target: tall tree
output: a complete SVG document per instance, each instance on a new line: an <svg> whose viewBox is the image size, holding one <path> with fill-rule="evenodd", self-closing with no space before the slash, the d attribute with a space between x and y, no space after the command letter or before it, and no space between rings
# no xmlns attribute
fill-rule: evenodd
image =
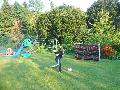
<svg viewBox="0 0 120 90"><path fill-rule="evenodd" d="M1 8L1 12L0 25L0 31L4 33L7 33L8 34L11 30L12 25L13 27L13 20L12 9L7 0L4 0L4 2Z"/></svg>
<svg viewBox="0 0 120 90"><path fill-rule="evenodd" d="M26 36L28 37L30 33L31 36L32 35L34 31L35 27L35 22L36 18L37 18L35 13L31 12L27 7L27 3L25 2L24 2L22 7L18 2L15 2L13 8L14 13L13 11L13 13L16 19L17 18L20 20L21 24L21 28L20 29L25 35Z"/></svg>
<svg viewBox="0 0 120 90"><path fill-rule="evenodd" d="M120 50L119 45L120 47L120 36L119 38L120 32L118 31L116 31L116 29L114 25L113 26L113 21L111 19L112 15L110 18L110 12L105 10L106 9L102 9L98 14L100 18L99 21L96 19L94 24L93 25L94 28L90 29L89 34L88 33L86 40L85 38L86 43L94 43L92 44L98 43L102 45L107 44L109 44L113 46L113 48L114 48L118 51Z"/></svg>
<svg viewBox="0 0 120 90"><path fill-rule="evenodd" d="M72 7L73 6L68 6L65 5L58 7L54 9L53 9L49 12L48 13L46 17L44 17L44 15L39 17L38 24L39 28L40 27L44 26L45 27L40 29L44 31L45 29L46 31L44 32L47 32L47 36L49 39L52 38L58 38L58 39L62 37L70 36L70 37L72 40L72 45L75 42L79 41L83 35L83 32L85 35L86 30L85 17L85 13L80 10L80 9ZM44 21L44 22L47 21L46 23L41 22ZM60 39L59 41L61 41Z"/></svg>
<svg viewBox="0 0 120 90"><path fill-rule="evenodd" d="M88 28L92 28L93 25L92 25L95 21L93 20L98 19L99 21L100 18L98 14L102 9L105 9L107 13L107 11L108 11L111 18L113 22L113 25L115 25L115 22L116 18L115 19L117 12L118 8L118 4L117 6L119 0L98 0L98 1L93 3L93 4L87 11L87 22Z"/></svg>
<svg viewBox="0 0 120 90"><path fill-rule="evenodd" d="M120 2L118 2L117 5L116 11L114 16L113 19L113 24L114 24L117 31L120 31Z"/></svg>
<svg viewBox="0 0 120 90"><path fill-rule="evenodd" d="M36 22L36 27L38 38L38 39L43 38L47 38L48 36L48 32L51 26L51 23L48 17L49 17L48 14L49 13L43 13L45 14L40 14L38 17L37 21Z"/></svg>

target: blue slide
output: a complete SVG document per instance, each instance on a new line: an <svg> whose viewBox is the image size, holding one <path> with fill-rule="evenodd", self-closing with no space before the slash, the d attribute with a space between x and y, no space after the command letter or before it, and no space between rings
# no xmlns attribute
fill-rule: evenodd
<svg viewBox="0 0 120 90"><path fill-rule="evenodd" d="M30 40L31 39L25 39L20 46L20 47L16 52L14 55L11 56L14 57L14 58L20 55L26 58L32 55L30 54L32 53L27 53L21 54L22 50L23 52L24 46L27 46L31 47L32 45L32 44Z"/></svg>
<svg viewBox="0 0 120 90"><path fill-rule="evenodd" d="M17 51L12 57L17 57L19 54L20 56L20 54L24 47L23 44L23 42L20 47Z"/></svg>

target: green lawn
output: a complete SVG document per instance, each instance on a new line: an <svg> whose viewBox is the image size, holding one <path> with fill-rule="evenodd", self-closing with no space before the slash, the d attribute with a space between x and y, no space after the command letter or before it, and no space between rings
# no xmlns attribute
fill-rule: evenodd
<svg viewBox="0 0 120 90"><path fill-rule="evenodd" d="M63 59L62 58L63 71L62 73L58 73L57 71L50 68L48 67L54 64L54 54L50 54L46 53L48 54L35 54L33 55L29 58L28 59L20 58L14 59L16 58L2 57L0 55L0 90L120 90L120 61L114 60L115 61L106 60L102 60L98 62L91 61L75 60L74 57L66 55L65 55ZM66 70L66 68L69 68L70 67L74 70L71 72Z"/></svg>

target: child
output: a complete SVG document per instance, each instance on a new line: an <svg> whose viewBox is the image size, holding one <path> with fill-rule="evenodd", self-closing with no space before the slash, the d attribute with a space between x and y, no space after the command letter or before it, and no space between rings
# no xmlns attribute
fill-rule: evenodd
<svg viewBox="0 0 120 90"><path fill-rule="evenodd" d="M58 67L59 72L63 71L61 69L61 58L63 57L64 51L63 47L61 47L57 50L59 51L54 51L55 55L56 53L56 59L55 57L56 64L50 67Z"/></svg>

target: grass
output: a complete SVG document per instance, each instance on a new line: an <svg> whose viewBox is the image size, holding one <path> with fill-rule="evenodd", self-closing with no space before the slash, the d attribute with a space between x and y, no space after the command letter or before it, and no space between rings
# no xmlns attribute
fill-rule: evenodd
<svg viewBox="0 0 120 90"><path fill-rule="evenodd" d="M62 73L58 73L56 70L49 68L50 66L54 64L54 54L46 53L48 54L45 53L41 54L35 54L31 56L32 57L26 59L24 58L14 58L4 57L0 56L0 90L119 90L120 88L120 61L114 60L115 61L106 60L102 60L98 62L91 61L75 60L74 57L67 55L66 54L62 60L63 71ZM66 69L68 68L71 67L73 71L71 72L67 71Z"/></svg>

